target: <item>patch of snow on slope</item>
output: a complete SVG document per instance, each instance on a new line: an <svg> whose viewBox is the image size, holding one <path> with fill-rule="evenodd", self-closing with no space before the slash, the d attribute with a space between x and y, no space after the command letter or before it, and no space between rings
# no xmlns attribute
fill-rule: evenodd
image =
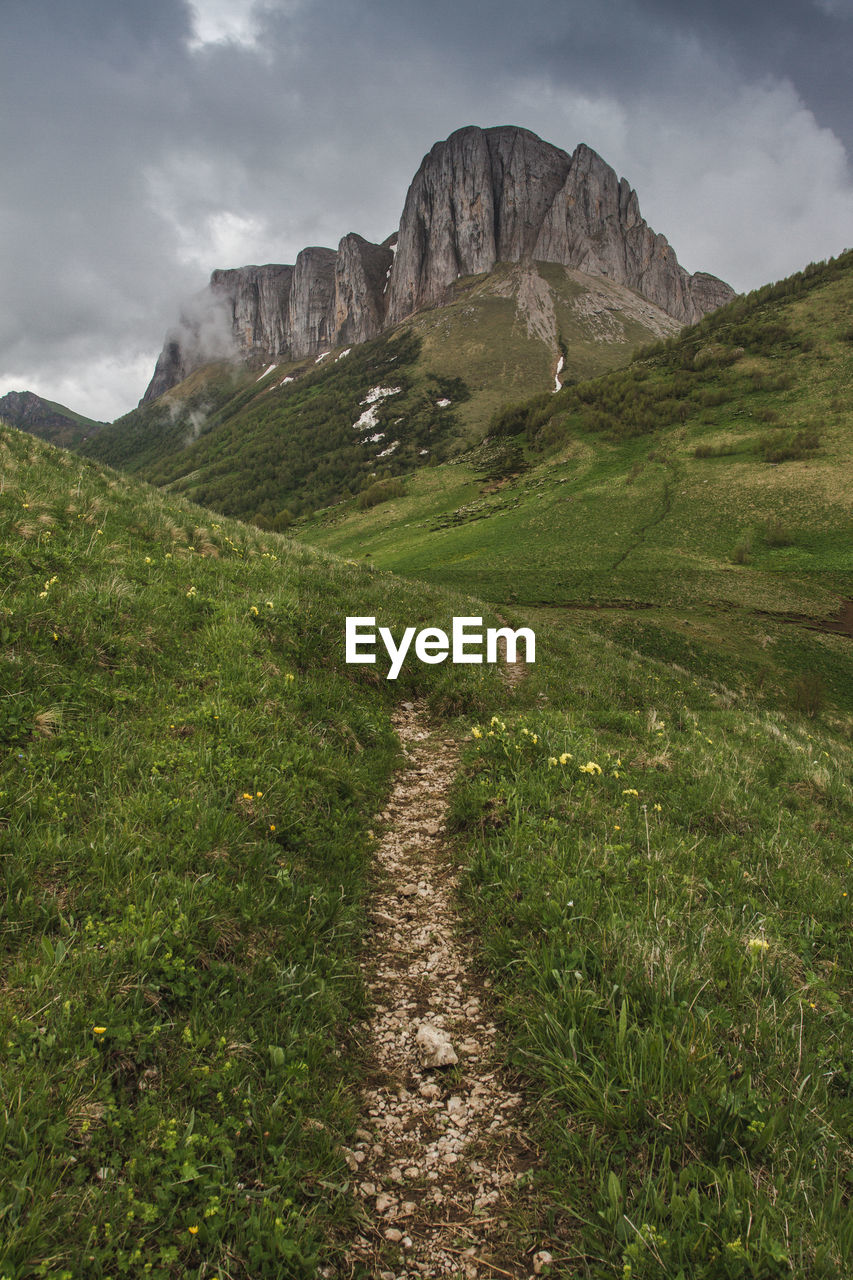
<svg viewBox="0 0 853 1280"><path fill-rule="evenodd" d="M365 438L362 442L363 444L376 443L385 438L385 432L379 432Z"/></svg>
<svg viewBox="0 0 853 1280"><path fill-rule="evenodd" d="M376 455L377 458L382 458L387 456L393 452L399 445L399 440L394 440L387 448Z"/></svg>
<svg viewBox="0 0 853 1280"><path fill-rule="evenodd" d="M260 381L264 378L277 366L273 363L265 370L260 375L256 380L256 383Z"/></svg>
<svg viewBox="0 0 853 1280"><path fill-rule="evenodd" d="M441 398L435 402L437 407L443 408L451 405L451 400L446 398Z"/></svg>
<svg viewBox="0 0 853 1280"><path fill-rule="evenodd" d="M379 400L398 394L402 391L402 387L386 387L378 386L371 389L365 398L359 402L364 405L369 405L373 404Z"/></svg>
<svg viewBox="0 0 853 1280"><path fill-rule="evenodd" d="M564 364L564 358L561 354L559 358L555 374L555 386L554 391L555 393L561 390L561 384L559 375L563 368Z"/></svg>
<svg viewBox="0 0 853 1280"><path fill-rule="evenodd" d="M336 358L336 362L337 362L349 355L351 351L351 348L347 348L340 353Z"/></svg>
<svg viewBox="0 0 853 1280"><path fill-rule="evenodd" d="M419 450L419 456L424 456L428 454L429 453L429 449L425 448L423 448Z"/></svg>
<svg viewBox="0 0 853 1280"><path fill-rule="evenodd" d="M329 352L324 352L318 356L315 360L315 364L318 364L328 357Z"/></svg>
<svg viewBox="0 0 853 1280"><path fill-rule="evenodd" d="M288 375L277 385L282 386L288 383L292 383L295 380L293 376Z"/></svg>
<svg viewBox="0 0 853 1280"><path fill-rule="evenodd" d="M372 429L378 425L377 408L373 405L364 411L357 421L352 426L352 430Z"/></svg>

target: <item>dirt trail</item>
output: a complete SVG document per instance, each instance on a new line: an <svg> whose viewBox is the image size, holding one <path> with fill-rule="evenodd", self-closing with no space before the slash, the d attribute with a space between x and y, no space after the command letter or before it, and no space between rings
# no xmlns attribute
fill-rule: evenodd
<svg viewBox="0 0 853 1280"><path fill-rule="evenodd" d="M542 1270L536 1241L524 1256L509 1222L536 1157L520 1129L521 1097L503 1076L496 1061L497 1030L486 1011L489 983L477 979L470 948L458 929L456 868L441 833L448 790L457 767L458 745L442 731L430 732L421 708L405 703L394 719L407 758L383 817L386 828L375 855L378 878L371 915L374 930L363 968L374 1003L368 1036L368 1076L355 1148L346 1154L364 1209L365 1223L350 1251L349 1264L383 1280L417 1277L527 1277ZM444 1057L446 1065L427 1065Z"/></svg>

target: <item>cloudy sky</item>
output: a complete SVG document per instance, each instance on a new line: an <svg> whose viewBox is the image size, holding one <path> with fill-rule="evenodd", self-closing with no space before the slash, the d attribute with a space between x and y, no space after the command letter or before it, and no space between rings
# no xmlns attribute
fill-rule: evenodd
<svg viewBox="0 0 853 1280"><path fill-rule="evenodd" d="M636 187L645 219L672 242L683 266L717 274L746 290L853 245L853 0L193 0L2 0L3 34L0 59L0 391L30 389L93 417L111 419L137 403L181 299L203 286L212 267L292 260L305 244L335 244L350 229L379 241L396 228L408 183L431 145L462 125L521 124L570 152L580 140L593 147Z"/></svg>

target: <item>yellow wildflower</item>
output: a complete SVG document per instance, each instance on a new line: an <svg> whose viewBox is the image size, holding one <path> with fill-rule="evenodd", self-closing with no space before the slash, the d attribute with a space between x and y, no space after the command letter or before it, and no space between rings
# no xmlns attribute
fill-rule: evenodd
<svg viewBox="0 0 853 1280"><path fill-rule="evenodd" d="M95 1035L101 1036L105 1034L107 1029L105 1026L97 1026L97 1025L92 1028Z"/></svg>
<svg viewBox="0 0 853 1280"><path fill-rule="evenodd" d="M259 616L259 611L257 606L250 606L250 613L254 616Z"/></svg>
<svg viewBox="0 0 853 1280"><path fill-rule="evenodd" d="M580 771L592 775L600 775L602 771L601 767L595 762L590 760L585 765L579 766Z"/></svg>
<svg viewBox="0 0 853 1280"><path fill-rule="evenodd" d="M747 940L747 948L753 956L757 956L769 950L769 943L763 937L753 937Z"/></svg>
<svg viewBox="0 0 853 1280"><path fill-rule="evenodd" d="M199 1231L199 1227L197 1225L193 1225L188 1227L188 1233L194 1236L197 1235Z"/></svg>
<svg viewBox="0 0 853 1280"><path fill-rule="evenodd" d="M471 731L472 736L476 739L481 739L483 735L482 731L478 726L474 726Z"/></svg>
<svg viewBox="0 0 853 1280"><path fill-rule="evenodd" d="M623 789L622 794L627 795L638 797L638 793L637 789L631 788Z"/></svg>
<svg viewBox="0 0 853 1280"><path fill-rule="evenodd" d="M558 762L556 757L548 757L548 763L549 767L557 766Z"/></svg>
<svg viewBox="0 0 853 1280"><path fill-rule="evenodd" d="M573 758L572 754L567 752L563 752L559 758L559 763L564 766L567 762Z"/></svg>

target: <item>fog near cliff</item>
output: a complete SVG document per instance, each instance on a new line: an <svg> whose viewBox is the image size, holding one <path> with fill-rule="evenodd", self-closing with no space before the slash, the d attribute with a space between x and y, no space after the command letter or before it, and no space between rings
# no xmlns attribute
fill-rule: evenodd
<svg viewBox="0 0 853 1280"><path fill-rule="evenodd" d="M410 180L430 145L466 123L522 125L568 151L584 140L630 180L649 225L669 238L684 267L717 273L741 290L785 274L853 243L849 67L853 48L853 0L716 0L531 0L516 2L345 0L147 0L4 0L0 72L0 393L27 388L97 418L111 418L133 406L146 386L165 335L214 268L293 259L306 244L331 245L352 229L377 242L395 229ZM202 327L214 351L220 335L216 318Z"/></svg>

